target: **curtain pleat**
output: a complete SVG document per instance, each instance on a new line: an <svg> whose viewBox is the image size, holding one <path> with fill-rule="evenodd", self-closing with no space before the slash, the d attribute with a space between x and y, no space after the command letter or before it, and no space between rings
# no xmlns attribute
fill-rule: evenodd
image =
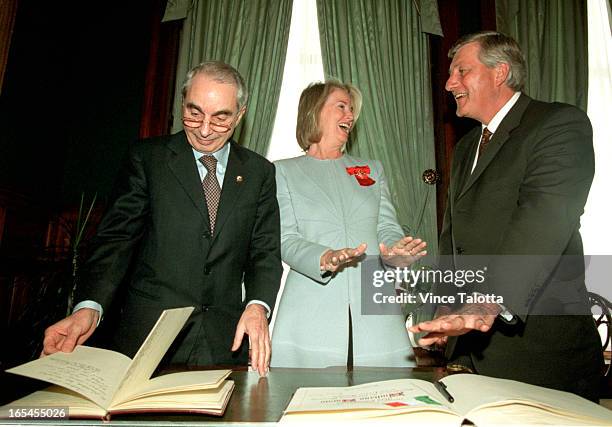
<svg viewBox="0 0 612 427"><path fill-rule="evenodd" d="M194 0L185 20L179 56L173 113L174 117L173 132L182 129L181 119L181 88L184 77L190 68L206 60L219 60L230 64L239 70L246 82L249 92L247 112L234 134L234 139L239 143L265 156L270 140L281 86L291 19L292 0L216 0L210 1Z"/></svg>
<svg viewBox="0 0 612 427"><path fill-rule="evenodd" d="M363 93L363 107L347 150L356 156L381 160L385 168L393 201L396 207L400 223L406 233L420 237L428 241L428 253L437 253L436 198L435 185L426 184L421 178L425 169L435 169L435 159L428 40L428 36L421 31L419 17L413 2L402 0L317 0L318 14L323 61L326 78L332 77L355 84Z"/></svg>
<svg viewBox="0 0 612 427"><path fill-rule="evenodd" d="M564 102L575 105L586 111L587 107L588 81L588 53L586 0L496 0L497 29L515 38L521 46L528 66L526 91L529 96L539 100Z"/></svg>

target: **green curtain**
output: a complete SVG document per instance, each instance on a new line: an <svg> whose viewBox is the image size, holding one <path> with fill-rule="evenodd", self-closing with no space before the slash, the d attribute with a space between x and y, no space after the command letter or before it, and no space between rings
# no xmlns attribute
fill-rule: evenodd
<svg viewBox="0 0 612 427"><path fill-rule="evenodd" d="M234 134L234 139L244 146L265 156L270 140L281 86L289 33L293 0L194 0L192 8L188 12L184 24L177 68L177 77L173 110L174 118L173 131L182 130L181 117L181 88L184 77L190 68L205 60L219 60L231 64L239 70L245 79L249 92L248 111Z"/></svg>
<svg viewBox="0 0 612 427"><path fill-rule="evenodd" d="M404 0L317 0L318 15L323 61L326 78L332 77L355 84L363 93L363 108L348 148L349 152L359 157L377 159L382 161L389 182L392 198L397 210L400 223L406 232L424 238L428 243L429 254L437 253L436 199L435 186L423 183L422 176L425 169L435 169L435 160L431 90L427 35L422 33L419 17L413 2Z"/></svg>
<svg viewBox="0 0 612 427"><path fill-rule="evenodd" d="M518 41L525 55L528 67L526 93L532 97L540 100L564 102L575 105L586 111L587 107L588 81L587 15L586 0L496 0L497 27L499 31L512 36Z"/></svg>

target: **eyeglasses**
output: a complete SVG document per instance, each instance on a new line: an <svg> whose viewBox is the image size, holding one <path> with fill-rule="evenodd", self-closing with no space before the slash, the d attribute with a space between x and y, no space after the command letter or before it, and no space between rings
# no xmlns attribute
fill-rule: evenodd
<svg viewBox="0 0 612 427"><path fill-rule="evenodd" d="M211 130L218 133L225 133L231 130L235 120L235 116L228 117L227 119L221 120L217 120L213 118L205 118L204 114L198 112L196 113L184 112L182 119L184 126L194 129L200 128L206 120Z"/></svg>

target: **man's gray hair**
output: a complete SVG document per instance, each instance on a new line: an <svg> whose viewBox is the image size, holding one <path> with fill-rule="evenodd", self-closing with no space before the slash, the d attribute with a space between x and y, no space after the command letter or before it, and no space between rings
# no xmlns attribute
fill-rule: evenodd
<svg viewBox="0 0 612 427"><path fill-rule="evenodd" d="M237 96L238 108L239 110L246 105L248 98L248 90L243 78L235 68L228 64L218 61L205 61L193 67L187 74L182 87L182 97L185 98L187 91L191 85L194 77L199 74L204 74L211 78L216 82L232 84L237 88Z"/></svg>
<svg viewBox="0 0 612 427"><path fill-rule="evenodd" d="M519 45L513 38L504 34L492 31L484 31L463 36L455 43L448 53L448 57L452 59L458 51L468 43L476 42L480 45L479 59L485 66L492 68L501 63L506 63L510 69L506 81L507 86L516 91L524 91L527 69L526 62Z"/></svg>

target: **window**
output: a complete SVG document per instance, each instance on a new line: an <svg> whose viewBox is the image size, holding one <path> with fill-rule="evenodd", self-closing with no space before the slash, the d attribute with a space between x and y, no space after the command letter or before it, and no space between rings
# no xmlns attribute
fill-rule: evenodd
<svg viewBox="0 0 612 427"><path fill-rule="evenodd" d="M610 138L609 122L612 115L612 105L610 101L612 97L612 39L608 5L608 0L587 0L588 28L589 74L588 103L587 111L593 126L596 167L595 176L582 219L581 233L583 238L585 254L592 255L612 254L612 225L609 220L609 214L612 209L609 187L612 182L612 142Z"/></svg>
<svg viewBox="0 0 612 427"><path fill-rule="evenodd" d="M311 82L324 80L316 7L316 0L294 0L286 59L282 84L275 121L267 156L270 161L286 158L292 158L303 154L295 135L298 102L302 90ZM289 268L283 262L284 272L276 302L276 307L278 307ZM275 310L270 325L271 333L273 331L277 310Z"/></svg>
<svg viewBox="0 0 612 427"><path fill-rule="evenodd" d="M316 81L322 81L324 77L317 20L316 0L294 0L290 31L283 79L276 116L267 158L272 161L284 158L289 158L301 155L302 151L297 142L295 135L298 102L302 90L310 83Z"/></svg>

